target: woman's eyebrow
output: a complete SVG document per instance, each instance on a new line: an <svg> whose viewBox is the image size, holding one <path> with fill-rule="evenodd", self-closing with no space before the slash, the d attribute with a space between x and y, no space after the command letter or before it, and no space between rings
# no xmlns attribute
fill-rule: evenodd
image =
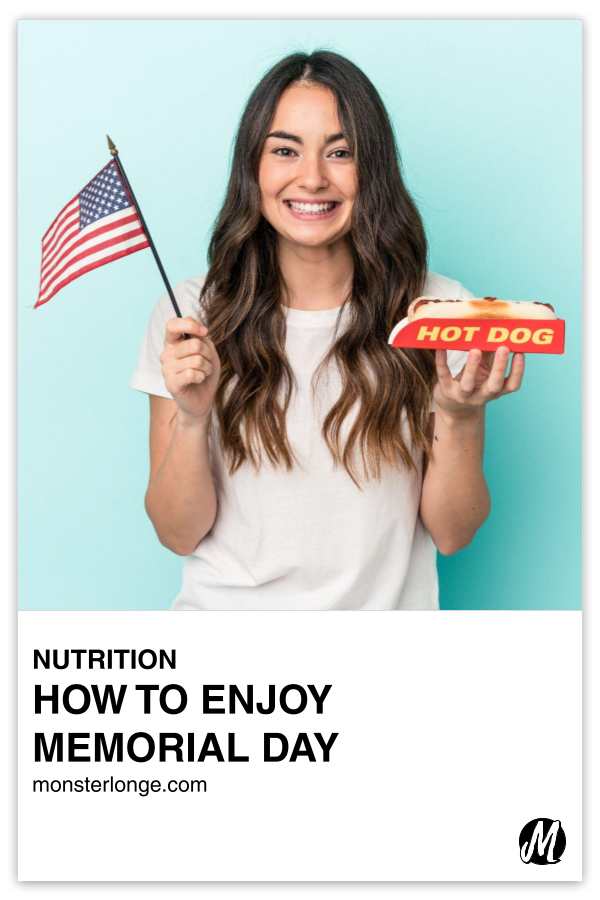
<svg viewBox="0 0 600 900"><path fill-rule="evenodd" d="M265 137L272 137L280 139L289 140L296 142L301 145L303 144L302 139L298 136L288 133L282 130L278 130L270 133Z"/></svg>
<svg viewBox="0 0 600 900"><path fill-rule="evenodd" d="M299 136L291 134L281 130L280 130L269 133L266 137L275 137L275 138L293 141L301 145L304 143ZM344 138L343 133L339 132L339 133L331 135L325 139L325 145Z"/></svg>

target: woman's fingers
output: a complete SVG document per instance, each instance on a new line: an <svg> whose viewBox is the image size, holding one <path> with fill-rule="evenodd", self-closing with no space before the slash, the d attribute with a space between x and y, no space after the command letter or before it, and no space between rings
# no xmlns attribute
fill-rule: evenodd
<svg viewBox="0 0 600 900"><path fill-rule="evenodd" d="M176 375L188 370L192 370L203 371L207 376L211 374L213 370L213 366L209 361L199 354L179 359L173 360L169 366L171 373Z"/></svg>
<svg viewBox="0 0 600 900"><path fill-rule="evenodd" d="M509 376L505 380L501 393L504 394L516 391L520 388L523 379L525 367L525 353L515 353L514 352Z"/></svg>
<svg viewBox="0 0 600 900"><path fill-rule="evenodd" d="M195 337L191 337L188 341L179 341L173 345L169 345L164 354L168 354L170 358L177 359L182 359L186 357L200 354L209 360L212 359L213 353L209 342L205 339Z"/></svg>
<svg viewBox="0 0 600 900"><path fill-rule="evenodd" d="M172 375L167 386L168 390L173 394L180 393L191 384L200 384L206 379L207 375L202 371L195 369L187 369L180 373Z"/></svg>
<svg viewBox="0 0 600 900"><path fill-rule="evenodd" d="M447 363L447 352L443 350L436 350L436 363L439 385L444 396L439 398L439 402L447 402L456 409L479 406L507 393L516 391L520 388L524 374L525 358L524 353L514 353L510 373L506 376L510 355L510 349L504 345L494 352L492 361L489 354L473 348L469 352L465 366L456 379L453 378ZM481 383L491 362L487 380Z"/></svg>
<svg viewBox="0 0 600 900"><path fill-rule="evenodd" d="M500 347L496 352L491 370L489 374L486 386L487 390L490 394L499 394L504 388L506 372L510 355L510 351L508 347Z"/></svg>
<svg viewBox="0 0 600 900"><path fill-rule="evenodd" d="M475 388L476 378L482 358L482 352L476 348L469 351L467 361L460 375L459 386L461 392L467 397L471 395Z"/></svg>
<svg viewBox="0 0 600 900"><path fill-rule="evenodd" d="M185 334L203 337L208 333L206 326L200 324L192 317L186 317L184 318L175 318L168 321L166 327L166 333L165 346L179 342Z"/></svg>
<svg viewBox="0 0 600 900"><path fill-rule="evenodd" d="M435 356L438 379L441 387L446 391L451 391L454 380L447 364L447 351L442 349L436 349Z"/></svg>

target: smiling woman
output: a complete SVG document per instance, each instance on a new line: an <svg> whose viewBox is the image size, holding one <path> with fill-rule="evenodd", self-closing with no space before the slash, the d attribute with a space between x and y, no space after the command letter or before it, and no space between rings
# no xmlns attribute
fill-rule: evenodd
<svg viewBox="0 0 600 900"><path fill-rule="evenodd" d="M311 231L303 225L301 236L303 245L324 246L338 240L350 230L352 207L356 192L356 165L342 131L328 135L324 129L337 118L335 98L329 89L300 82L289 87L280 98L273 122L273 128L266 137L260 164L261 212L279 234L297 244L299 234L293 219L317 226ZM289 122L302 122L302 135L290 133L283 126ZM302 192L296 195L300 187L298 176L300 167L302 171ZM331 226L326 229L322 227L325 222Z"/></svg>
<svg viewBox="0 0 600 900"><path fill-rule="evenodd" d="M439 609L435 550L451 554L468 544L489 513L489 496L482 469L484 405L521 385L524 357L517 353L507 378L508 349L489 355L393 349L386 339L416 297L470 298L460 283L427 270L427 247L422 221L402 179L393 128L376 89L360 69L335 52L293 53L271 69L253 91L240 121L227 193L210 239L208 272L174 288L184 319L171 319L168 295L158 300L145 334L132 386L151 395L151 471L145 506L162 543L185 558L183 585L173 609Z"/></svg>

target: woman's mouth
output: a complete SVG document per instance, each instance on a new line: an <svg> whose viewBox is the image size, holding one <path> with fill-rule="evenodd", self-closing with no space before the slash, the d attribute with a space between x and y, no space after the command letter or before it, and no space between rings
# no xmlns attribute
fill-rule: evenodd
<svg viewBox="0 0 600 900"><path fill-rule="evenodd" d="M337 211L342 204L337 201L307 202L284 200L284 204L294 218L306 220L320 220L332 217Z"/></svg>

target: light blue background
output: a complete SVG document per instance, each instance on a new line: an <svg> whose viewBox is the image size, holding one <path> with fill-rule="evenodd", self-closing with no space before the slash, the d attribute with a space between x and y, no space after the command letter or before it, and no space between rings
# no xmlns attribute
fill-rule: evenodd
<svg viewBox="0 0 600 900"><path fill-rule="evenodd" d="M350 57L376 85L395 123L407 182L423 214L430 242L430 268L460 281L476 295L551 302L567 323L565 357L528 355L523 390L488 406L485 469L494 502L491 516L468 549L439 563L442 608L495 609L579 609L580 604L581 27L580 21L24 21L19 24L20 609L168 609L180 586L181 559L160 546L142 506L148 473L148 398L128 388L148 314L164 288L149 249L82 276L36 311L41 237L62 206L108 161L105 133L114 138L172 283L205 272L209 231L224 195L234 133L247 96L265 71L288 52L326 47Z"/></svg>

